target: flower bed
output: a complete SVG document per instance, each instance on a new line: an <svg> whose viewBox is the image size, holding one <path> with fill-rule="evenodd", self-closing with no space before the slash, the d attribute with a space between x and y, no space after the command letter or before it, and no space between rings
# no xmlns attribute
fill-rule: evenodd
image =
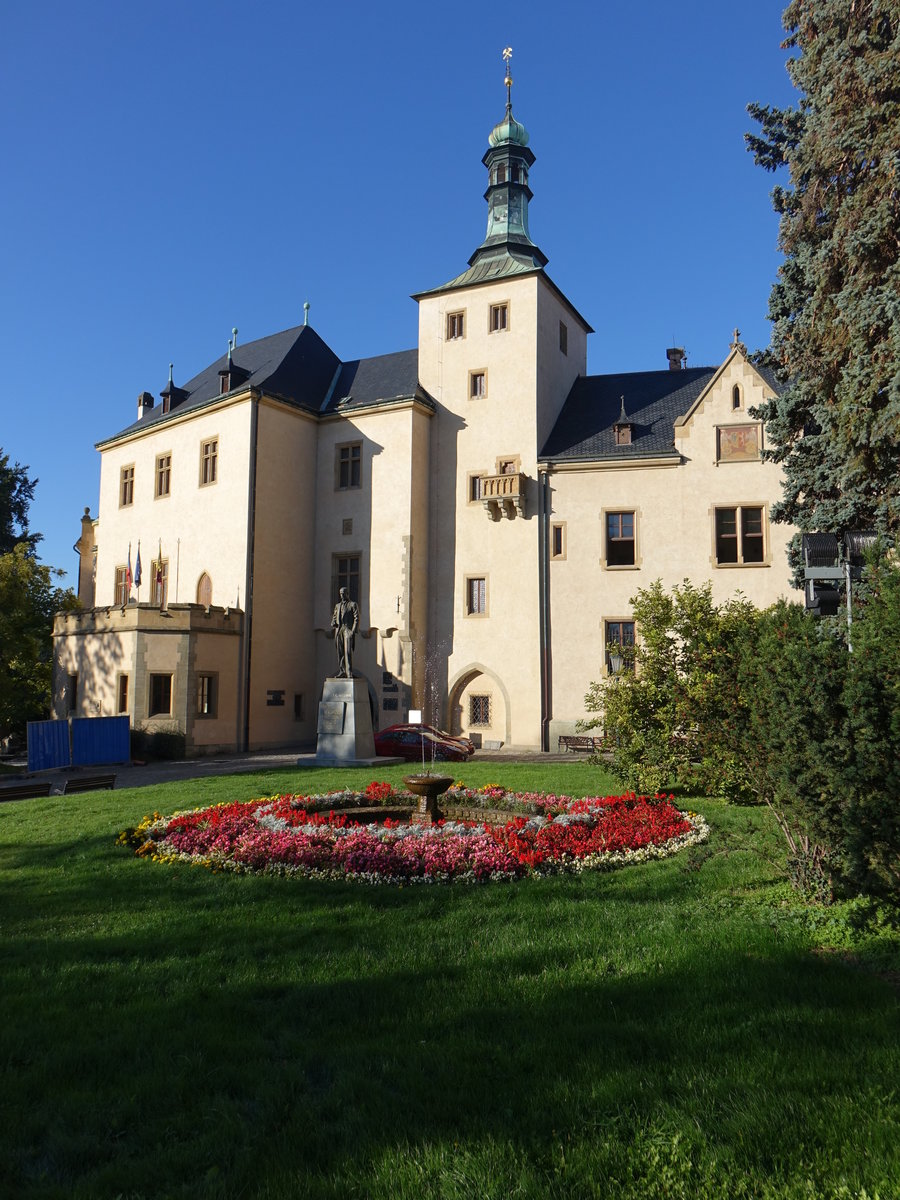
<svg viewBox="0 0 900 1200"><path fill-rule="evenodd" d="M434 825L418 825L387 816L375 822L352 810L378 805L395 812L416 799L378 783L363 793L334 793L323 796L279 796L144 819L141 825L120 835L120 842L132 845L137 855L159 861L179 861L241 872L292 874L325 879L347 878L371 883L480 882L611 868L666 857L708 838L708 826L700 815L679 812L669 798L629 795L580 799L554 795L509 793L495 786L474 791L457 784L443 799L449 818ZM452 820L453 809L491 810L491 820Z"/></svg>

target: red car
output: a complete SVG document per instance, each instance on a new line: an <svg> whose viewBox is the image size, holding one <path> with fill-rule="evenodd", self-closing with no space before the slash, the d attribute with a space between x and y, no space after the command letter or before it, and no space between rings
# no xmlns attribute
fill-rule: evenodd
<svg viewBox="0 0 900 1200"><path fill-rule="evenodd" d="M430 726L422 724L401 724L389 727L374 735L376 754L380 756L399 757L411 762L422 762L423 754L426 765L432 761L466 761L474 752L475 747L469 739L444 733Z"/></svg>

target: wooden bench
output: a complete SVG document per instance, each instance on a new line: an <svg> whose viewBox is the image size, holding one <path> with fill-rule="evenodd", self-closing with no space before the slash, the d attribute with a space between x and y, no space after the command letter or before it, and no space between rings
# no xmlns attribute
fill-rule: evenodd
<svg viewBox="0 0 900 1200"><path fill-rule="evenodd" d="M104 775L81 776L67 779L63 794L69 794L89 791L115 788L116 774L102 774Z"/></svg>
<svg viewBox="0 0 900 1200"><path fill-rule="evenodd" d="M561 752L571 751L575 753L579 752L598 753L603 749L603 738L599 737L579 735L560 735L558 739L558 747Z"/></svg>
<svg viewBox="0 0 900 1200"><path fill-rule="evenodd" d="M49 796L52 784L48 781L29 781L9 786L0 786L0 802L9 800Z"/></svg>

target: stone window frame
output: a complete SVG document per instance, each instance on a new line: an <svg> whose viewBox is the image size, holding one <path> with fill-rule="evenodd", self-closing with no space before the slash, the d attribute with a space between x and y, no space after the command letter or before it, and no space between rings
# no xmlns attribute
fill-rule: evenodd
<svg viewBox="0 0 900 1200"><path fill-rule="evenodd" d="M203 570L198 578L195 591L196 599L196 603L200 604L207 608L211 607L212 603L212 592L213 588L211 576L208 571ZM209 599L208 603L202 596L201 591L204 580L208 581Z"/></svg>
<svg viewBox="0 0 900 1200"><path fill-rule="evenodd" d="M640 528L641 522L641 509L637 506L618 505L605 507L601 510L601 527L602 549L600 564L603 571L632 571L641 569L642 561ZM624 515L630 513L633 517L633 527L633 563L609 563L609 544L608 517L618 515ZM620 538L615 540L623 541L627 539Z"/></svg>
<svg viewBox="0 0 900 1200"><path fill-rule="evenodd" d="M743 390L739 383L735 383L732 388L731 397L731 411L742 411L744 407Z"/></svg>
<svg viewBox="0 0 900 1200"><path fill-rule="evenodd" d="M482 505L483 495L482 479L490 472L483 470L481 471L471 471L467 472L466 483L466 501L467 505Z"/></svg>
<svg viewBox="0 0 900 1200"><path fill-rule="evenodd" d="M151 602L154 606L158 603L161 608L166 608L168 600L169 570L169 560L165 558L160 560L152 558L150 570ZM162 595L158 597L156 576L158 562L162 570L162 578L161 585Z"/></svg>
<svg viewBox="0 0 900 1200"><path fill-rule="evenodd" d="M607 648L611 643L609 625L617 625L622 627L631 625L632 639L631 643L618 638L618 644L624 646L631 645L636 647L639 641L637 626L632 613L628 615L604 617L601 624L603 639L603 662L602 671L604 676L614 678L609 662L609 654ZM629 666L624 661L621 674L630 673L635 670L636 663L632 660Z"/></svg>
<svg viewBox="0 0 900 1200"><path fill-rule="evenodd" d="M128 673L124 672L118 672L116 682L116 711L117 715L129 714L130 688L130 677Z"/></svg>
<svg viewBox="0 0 900 1200"><path fill-rule="evenodd" d="M509 299L505 299L488 305L488 334L509 332L511 327L511 305Z"/></svg>
<svg viewBox="0 0 900 1200"><path fill-rule="evenodd" d="M336 491L357 491L362 489L363 483L363 456L362 452L363 444L361 438L351 441L335 444L334 475L334 486ZM347 468L346 474L347 482L342 482L344 475L343 467ZM354 459L352 451L358 451L357 455ZM347 451L347 458L342 457ZM354 466L356 479L354 483Z"/></svg>
<svg viewBox="0 0 900 1200"><path fill-rule="evenodd" d="M199 671L197 675L196 702L195 717L200 720L216 719L218 715L219 681L219 673L212 671ZM204 710L204 701L207 706Z"/></svg>
<svg viewBox="0 0 900 1200"><path fill-rule="evenodd" d="M466 336L467 310L464 308L446 312L445 327L445 341L459 341L464 340ZM459 332L452 332L457 327L459 328Z"/></svg>
<svg viewBox="0 0 900 1200"><path fill-rule="evenodd" d="M135 463L124 464L120 469L119 494L119 508L132 506L134 502Z"/></svg>
<svg viewBox="0 0 900 1200"><path fill-rule="evenodd" d="M488 394L488 373L486 368L478 368L468 372L468 398L471 400L479 400L487 398ZM480 378L482 381L481 390L476 390L476 380Z"/></svg>
<svg viewBox="0 0 900 1200"><path fill-rule="evenodd" d="M710 506L711 541L712 549L710 557L711 566L716 570L755 569L771 567L771 542L769 534L770 526L768 502L756 500L731 503L714 504ZM762 559L758 561L743 561L744 542L743 515L744 510L759 510L761 515ZM719 538L717 513L726 511L735 512L735 536L737 543L738 562L718 561L718 544Z"/></svg>
<svg viewBox="0 0 900 1200"><path fill-rule="evenodd" d="M201 440L200 447L199 480L199 487L209 487L215 485L218 481L218 458L219 436L215 435Z"/></svg>
<svg viewBox="0 0 900 1200"><path fill-rule="evenodd" d="M489 576L487 572L473 572L464 574L463 609L465 617L477 620L484 619L489 616L489 599L490 595ZM483 596L480 602L482 607L472 607L472 597L471 584L480 582L483 586Z"/></svg>
<svg viewBox="0 0 900 1200"><path fill-rule="evenodd" d="M468 723L469 728L482 729L488 729L492 728L493 710L492 693L470 693L468 697L469 718ZM476 719L475 709L477 705L486 706L486 719Z"/></svg>
<svg viewBox="0 0 900 1200"><path fill-rule="evenodd" d="M360 605L361 601L363 572L362 565L363 554L360 550L342 552L333 552L332 557L332 607L339 602L339 591L341 587L346 586L350 592L350 599ZM352 569L342 572L338 565L343 562L351 563L356 560L356 566L355 577Z"/></svg>
<svg viewBox="0 0 900 1200"><path fill-rule="evenodd" d="M563 521L551 522L550 529L550 550L549 555L550 561L564 561L567 557L567 522ZM556 548L557 532L559 535L559 549Z"/></svg>
<svg viewBox="0 0 900 1200"><path fill-rule="evenodd" d="M115 566L114 596L114 606L124 608L127 603L129 590L127 584L127 564L123 564Z"/></svg>
<svg viewBox="0 0 900 1200"><path fill-rule="evenodd" d="M171 716L173 711L172 706L174 693L173 682L173 672L163 672L148 673L148 702L147 711L150 718L161 716ZM157 684L162 688L162 681L168 681L168 708L154 706L156 702L154 695L154 689ZM161 697L157 697L159 701L161 705Z"/></svg>
<svg viewBox="0 0 900 1200"><path fill-rule="evenodd" d="M157 455L155 460L154 481L154 499L167 498L171 495L172 451L170 450Z"/></svg>

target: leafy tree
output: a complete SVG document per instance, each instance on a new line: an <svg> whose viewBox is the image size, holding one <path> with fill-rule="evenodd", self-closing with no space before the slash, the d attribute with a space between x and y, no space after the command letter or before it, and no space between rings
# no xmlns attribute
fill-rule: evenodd
<svg viewBox="0 0 900 1200"><path fill-rule="evenodd" d="M773 325L771 361L788 382L780 396L759 409L775 448L769 454L785 468L784 499L772 509L775 519L794 523L800 530L836 532L873 527L884 534L900 530L900 236L900 12L896 0L793 0L785 11L786 46L798 52L788 63L789 76L802 95L796 108L778 109L752 104L748 110L761 126L761 136L746 135L757 162L769 171L786 165L790 183L773 189L773 206L780 215L780 245L785 257L770 298L769 315Z"/></svg>
<svg viewBox="0 0 900 1200"><path fill-rule="evenodd" d="M17 462L12 466L8 456L0 447L0 554L10 553L18 543L25 543L32 552L42 535L29 533L28 524L28 508L33 499L34 490L37 480L28 478L28 469Z"/></svg>
<svg viewBox="0 0 900 1200"><path fill-rule="evenodd" d="M758 615L750 603L739 595L720 607L713 604L711 583L697 587L687 580L667 594L659 580L638 592L631 602L635 621L640 630L640 642L630 653L632 667L615 678L592 684L585 701L587 711L597 713L598 717L583 724L585 728L601 726L612 748L615 771L627 787L652 793L677 782L719 791L733 725L731 714L736 704L736 645L753 628Z"/></svg>
<svg viewBox="0 0 900 1200"><path fill-rule="evenodd" d="M11 466L9 456L0 449L0 738L13 733L24 733L27 721L44 717L49 713L52 682L52 629L54 612L77 607L77 599L71 590L58 587L52 580L63 573L38 563L35 550L42 535L29 531L28 512L37 480L28 478L28 469L17 462Z"/></svg>
<svg viewBox="0 0 900 1200"><path fill-rule="evenodd" d="M50 708L52 677L52 627L54 613L61 609L71 610L77 607L77 599L70 590L60 588L53 583L54 570L38 562L25 543L20 542L10 553L0 555L0 737L24 732L27 721L45 718Z"/></svg>

